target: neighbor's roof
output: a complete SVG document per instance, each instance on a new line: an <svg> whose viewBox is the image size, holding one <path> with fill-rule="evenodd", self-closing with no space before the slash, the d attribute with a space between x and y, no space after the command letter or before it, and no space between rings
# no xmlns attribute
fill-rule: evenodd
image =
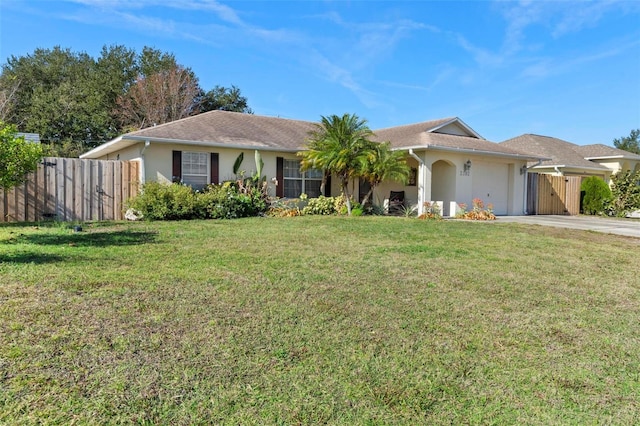
<svg viewBox="0 0 640 426"><path fill-rule="evenodd" d="M592 170L600 170L607 171L610 169L588 160L576 150L577 145L563 140L551 137L532 134L525 134L499 143L504 146L534 155L540 155L551 159L542 162L538 167L555 167L576 168Z"/></svg>
<svg viewBox="0 0 640 426"><path fill-rule="evenodd" d="M624 150L602 144L591 144L593 145L576 146L575 150L589 160L602 159L619 159L640 160L640 155L635 154Z"/></svg>
<svg viewBox="0 0 640 426"><path fill-rule="evenodd" d="M377 141L390 141L393 148L406 149L430 149L494 155L500 156L519 157L523 159L534 160L541 159L540 155L527 153L523 151L491 142L483 138L457 117L453 117L382 129L375 131ZM460 134L442 133L454 126Z"/></svg>

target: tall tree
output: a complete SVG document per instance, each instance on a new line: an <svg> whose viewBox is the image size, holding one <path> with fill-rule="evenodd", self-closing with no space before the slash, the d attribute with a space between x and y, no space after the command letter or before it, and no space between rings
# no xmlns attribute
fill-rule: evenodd
<svg viewBox="0 0 640 426"><path fill-rule="evenodd" d="M617 138L613 140L613 143L616 148L620 149L637 154L640 154L640 129L631 130L630 135L626 137Z"/></svg>
<svg viewBox="0 0 640 426"><path fill-rule="evenodd" d="M40 144L28 142L22 137L17 135L16 127L0 121L0 188L7 190L23 183L28 173L36 170L37 166L43 155L43 150Z"/></svg>
<svg viewBox="0 0 640 426"><path fill-rule="evenodd" d="M410 169L406 161L406 153L402 151L393 151L389 141L382 143L374 143L372 148L367 156L362 156L362 177L366 179L370 184L370 189L363 199L363 205L367 203L379 184L386 180L394 180L406 183L408 180Z"/></svg>
<svg viewBox="0 0 640 426"><path fill-rule="evenodd" d="M118 98L117 103L122 122L128 129L135 130L184 118L192 115L196 112L198 95L201 91L197 79L190 70L178 66L146 77L142 76L131 86L126 94Z"/></svg>
<svg viewBox="0 0 640 426"><path fill-rule="evenodd" d="M229 88L217 85L211 90L202 93L198 107L200 113L215 110L219 110L254 114L250 107L249 109L247 98L241 95L240 89L233 85Z"/></svg>
<svg viewBox="0 0 640 426"><path fill-rule="evenodd" d="M0 76L0 119L16 124L20 131L39 133L43 142L51 144L53 155L73 156L113 138L127 130L199 113L204 110L221 109L250 112L246 100L234 86L229 89L217 86L207 93L198 86L198 80L192 70L177 63L175 55L145 46L140 53L120 45L104 47L96 60L85 53L76 53L58 46L51 49L36 49L33 53L20 57L11 56L3 66ZM123 121L126 111L120 111L121 107L133 108L133 99L155 99L156 107L150 107L143 102L137 102L141 110L129 111L128 119ZM164 96L164 105L160 108L159 97ZM149 87L162 88L150 92ZM128 102L118 104L128 98Z"/></svg>
<svg viewBox="0 0 640 426"><path fill-rule="evenodd" d="M307 150L299 153L302 158L301 165L302 170L313 168L320 169L336 175L340 180L341 189L346 199L348 214L351 215L351 199L352 195L349 189L349 181L353 178L360 176L362 172L363 159L371 155L373 131L367 126L367 121L354 114L345 114L341 117L334 115L328 117L322 116L320 123L316 125L316 129L310 133L307 145Z"/></svg>

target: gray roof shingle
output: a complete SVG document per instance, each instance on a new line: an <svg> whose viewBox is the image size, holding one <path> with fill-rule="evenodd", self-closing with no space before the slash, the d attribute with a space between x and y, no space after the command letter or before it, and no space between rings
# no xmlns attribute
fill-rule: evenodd
<svg viewBox="0 0 640 426"><path fill-rule="evenodd" d="M620 158L636 160L640 160L640 155L639 155L613 147L602 144L591 144L593 145L576 146L575 150L586 158L594 159L613 158Z"/></svg>
<svg viewBox="0 0 640 426"><path fill-rule="evenodd" d="M315 128L315 124L311 122L224 111L216 110L137 131L128 134L123 137L141 137L166 140L221 143L238 146L246 146L252 148L280 148L296 150L302 148L310 131Z"/></svg>
<svg viewBox="0 0 640 426"><path fill-rule="evenodd" d="M139 141L149 140L167 143L179 143L199 145L226 146L237 148L269 149L294 152L304 149L310 132L317 129L317 123L313 122L216 110L194 116L125 134L82 155L81 158L95 158L112 153ZM485 140L458 119L454 117L376 130L374 139L380 141L390 141L395 149L411 148L440 149L481 153L490 155L523 157L529 160L538 159L539 155L530 155L516 149ZM441 133L442 129L450 124L457 127L460 133L467 134L464 136Z"/></svg>
<svg viewBox="0 0 640 426"><path fill-rule="evenodd" d="M550 158L550 160L543 161L540 165L549 167L558 166L607 170L609 169L591 161L585 159L584 156L575 150L577 145L563 140L551 137L532 134L524 134L502 142L499 144L519 151Z"/></svg>
<svg viewBox="0 0 640 426"><path fill-rule="evenodd" d="M456 118L446 118L435 120L383 129L375 131L377 141L390 141L394 148L410 148L422 147L436 149L440 148L482 152L489 153L522 156L532 156L523 151L475 137L447 134L437 132L440 127L456 120ZM532 155L535 159L540 155Z"/></svg>

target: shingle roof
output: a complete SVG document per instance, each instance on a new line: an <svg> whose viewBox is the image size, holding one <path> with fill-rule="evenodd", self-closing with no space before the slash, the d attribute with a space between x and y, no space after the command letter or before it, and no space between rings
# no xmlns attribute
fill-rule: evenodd
<svg viewBox="0 0 640 426"><path fill-rule="evenodd" d="M422 147L436 149L440 148L461 150L510 155L531 156L527 153L520 150L505 146L476 137L455 135L442 133L438 133L438 129L446 124L459 120L456 118L441 119L383 129L375 131L377 141L390 141L394 148L413 148ZM538 158L538 154L531 157Z"/></svg>
<svg viewBox="0 0 640 426"><path fill-rule="evenodd" d="M577 145L563 140L551 137L532 134L523 134L523 135L501 142L500 145L509 147L520 151L551 158L551 160L545 160L539 165L548 167L557 166L594 169L599 170L610 170L605 167L585 159L584 156L575 150Z"/></svg>
<svg viewBox="0 0 640 426"><path fill-rule="evenodd" d="M293 152L305 149L306 141L309 136L309 132L316 129L317 124L312 122L216 110L183 119L125 134L82 155L81 158L95 158L115 152L133 144L148 140L156 142L214 146L226 146L234 148L258 148ZM374 131L376 141L390 141L395 148L415 148L457 150L502 156L518 156L531 160L540 156L529 155L515 149L485 140L460 120L454 117L434 120ZM466 136L462 136L440 133L444 127L451 124Z"/></svg>
<svg viewBox="0 0 640 426"><path fill-rule="evenodd" d="M312 122L232 112L217 110L209 112L127 134L123 138L136 137L142 137L154 139L174 140L182 142L190 141L220 143L238 146L273 148L282 148L296 150L302 148L310 131L316 127Z"/></svg>
<svg viewBox="0 0 640 426"><path fill-rule="evenodd" d="M613 147L602 144L591 144L593 145L576 146L575 150L586 158L592 159L615 158L622 158L636 160L640 160L640 155L639 155Z"/></svg>

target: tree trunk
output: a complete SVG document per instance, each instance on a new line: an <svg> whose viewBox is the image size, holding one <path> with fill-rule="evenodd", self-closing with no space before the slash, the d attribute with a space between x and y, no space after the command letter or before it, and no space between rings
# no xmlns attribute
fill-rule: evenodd
<svg viewBox="0 0 640 426"><path fill-rule="evenodd" d="M369 190L363 199L362 204L362 206L366 206L369 201L372 195L375 188L375 186L371 186Z"/></svg>
<svg viewBox="0 0 640 426"><path fill-rule="evenodd" d="M343 176L342 181L342 189L343 193L346 198L346 204L347 208L348 216L351 216L351 197L348 191L348 178L345 179Z"/></svg>

